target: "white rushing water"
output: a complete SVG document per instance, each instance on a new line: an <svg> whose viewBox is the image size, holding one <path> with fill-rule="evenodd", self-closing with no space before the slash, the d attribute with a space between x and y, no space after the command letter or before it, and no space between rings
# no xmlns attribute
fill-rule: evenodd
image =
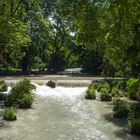
<svg viewBox="0 0 140 140"><path fill-rule="evenodd" d="M10 93L12 88L10 87L8 87L7 91L3 92L5 94L9 94Z"/></svg>
<svg viewBox="0 0 140 140"><path fill-rule="evenodd" d="M109 103L101 102L97 100L85 100L84 98L87 87L77 87L73 88L69 87L57 87L53 89L44 85L35 84L36 88L35 95L35 100L32 109L24 110L18 110L17 115L17 121L11 122L3 122L3 124L0 124L0 140L114 140L139 140L139 137L129 135L124 129L122 129L126 127L126 121L122 121L117 119L112 118L110 114L112 111L112 107Z"/></svg>
<svg viewBox="0 0 140 140"><path fill-rule="evenodd" d="M35 93L44 97L51 96L55 96L60 98L64 98L66 97L70 99L76 98L76 97L81 95L86 91L87 87L74 87L76 88L70 87L61 87L51 88L44 85L40 85L34 84L36 86L36 90Z"/></svg>

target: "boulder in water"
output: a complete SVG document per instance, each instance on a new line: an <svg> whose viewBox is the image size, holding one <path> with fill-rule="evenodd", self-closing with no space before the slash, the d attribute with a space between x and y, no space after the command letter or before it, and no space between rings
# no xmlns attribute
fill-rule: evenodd
<svg viewBox="0 0 140 140"><path fill-rule="evenodd" d="M55 88L56 87L56 83L55 82L51 80L52 81L48 81L46 84L46 86L48 86L52 88Z"/></svg>

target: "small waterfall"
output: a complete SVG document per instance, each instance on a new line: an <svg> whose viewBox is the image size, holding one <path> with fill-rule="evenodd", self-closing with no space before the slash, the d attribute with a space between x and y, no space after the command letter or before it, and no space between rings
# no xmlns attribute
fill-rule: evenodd
<svg viewBox="0 0 140 140"><path fill-rule="evenodd" d="M51 88L45 85L40 85L33 83L36 87L36 90L33 92L36 93L38 95L40 95L44 97L48 97L48 96L52 97L56 97L60 99L60 98L62 99L66 98L73 99L77 98L77 96L79 96L83 94L87 89L87 87L78 87L72 88L74 87L68 87L56 86L56 88Z"/></svg>
<svg viewBox="0 0 140 140"><path fill-rule="evenodd" d="M56 86L69 87L88 87L88 86L91 82L91 80L54 80L55 83L56 81ZM46 85L46 83L50 80L31 80L32 83L35 83L41 85ZM12 86L17 82L19 82L19 80L7 80L6 82L9 84L7 85L11 87Z"/></svg>
<svg viewBox="0 0 140 140"><path fill-rule="evenodd" d="M55 82L57 83L56 84L57 86L68 87L87 87L91 82L92 81L86 80L80 80L82 81L78 80L59 80Z"/></svg>

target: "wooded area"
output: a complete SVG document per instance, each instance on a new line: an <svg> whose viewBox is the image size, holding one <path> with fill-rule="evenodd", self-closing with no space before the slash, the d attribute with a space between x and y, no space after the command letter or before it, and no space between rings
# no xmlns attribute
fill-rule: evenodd
<svg viewBox="0 0 140 140"><path fill-rule="evenodd" d="M53 73L64 70L66 68L79 67L83 68L83 72L94 73L98 74L102 72L104 74L124 76L127 75L138 76L140 71L140 0L66 0L1 0L0 3L0 71L9 71L15 69L20 69L24 72L29 73L33 69L37 69L40 71L45 71Z"/></svg>

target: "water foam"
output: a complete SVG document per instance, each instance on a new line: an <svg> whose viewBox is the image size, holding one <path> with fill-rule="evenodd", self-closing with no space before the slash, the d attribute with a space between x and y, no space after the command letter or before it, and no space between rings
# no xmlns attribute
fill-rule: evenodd
<svg viewBox="0 0 140 140"><path fill-rule="evenodd" d="M38 95L45 96L43 97L52 96L56 96L61 98L62 97L66 97L71 98L76 97L81 95L86 91L87 87L73 87L75 88L69 87L57 87L53 89L53 88L48 87L44 85L33 84L36 86L36 91L34 92Z"/></svg>
<svg viewBox="0 0 140 140"><path fill-rule="evenodd" d="M2 92L5 94L9 94L11 91L12 87L9 87L9 85L7 91Z"/></svg>

